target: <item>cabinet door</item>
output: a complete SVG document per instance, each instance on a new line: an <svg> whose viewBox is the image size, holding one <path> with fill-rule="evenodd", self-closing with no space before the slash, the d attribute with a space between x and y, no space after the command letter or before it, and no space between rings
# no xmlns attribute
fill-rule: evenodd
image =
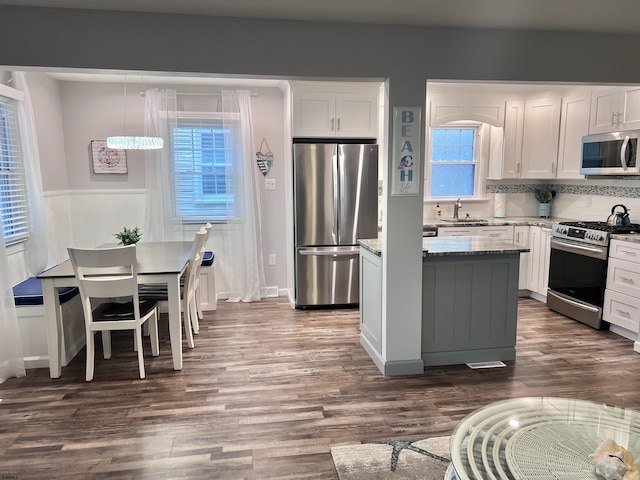
<svg viewBox="0 0 640 480"><path fill-rule="evenodd" d="M556 178L567 179L584 178L579 171L582 152L582 137L588 134L589 130L589 117L591 98L590 93L578 96L566 98L562 100L562 105L558 154L558 165Z"/></svg>
<svg viewBox="0 0 640 480"><path fill-rule="evenodd" d="M361 332L376 350L382 355L382 275L381 258L363 248L360 248L360 300L359 304L360 314L360 324Z"/></svg>
<svg viewBox="0 0 640 480"><path fill-rule="evenodd" d="M529 275L528 276L530 257L530 252L520 253L519 280L519 290L523 290L528 289ZM529 226L516 226L514 229L513 243L524 248L529 248Z"/></svg>
<svg viewBox="0 0 640 480"><path fill-rule="evenodd" d="M541 179L554 178L558 151L559 124L560 116L560 97L526 100L525 109L523 139L522 166L521 178L530 178Z"/></svg>
<svg viewBox="0 0 640 480"><path fill-rule="evenodd" d="M640 87L626 87L621 91L620 98L621 102L619 120L621 130L640 129Z"/></svg>
<svg viewBox="0 0 640 480"><path fill-rule="evenodd" d="M377 138L377 107L378 109L377 95L365 93L346 93L344 94L336 94L335 113L335 135L341 137L354 137Z"/></svg>
<svg viewBox="0 0 640 480"><path fill-rule="evenodd" d="M336 133L336 125L335 94L327 93L301 92L294 92L293 97L293 135L296 137L333 137Z"/></svg>
<svg viewBox="0 0 640 480"><path fill-rule="evenodd" d="M519 178L521 171L523 130L524 126L524 101L508 101L506 105L504 135L504 154L502 178Z"/></svg>
<svg viewBox="0 0 640 480"><path fill-rule="evenodd" d="M617 129L618 118L620 98L619 89L616 87L611 89L600 89L592 91L591 96L589 134L610 132Z"/></svg>
<svg viewBox="0 0 640 480"><path fill-rule="evenodd" d="M541 231L540 243L541 251L541 272L539 272L540 280L539 293L546 298L549 280L550 252L551 229L547 228L542 228Z"/></svg>
<svg viewBox="0 0 640 480"><path fill-rule="evenodd" d="M551 230L547 228L532 226L529 233L529 247L531 251L529 259L529 290L538 294L546 298L548 285L549 273L550 248Z"/></svg>
<svg viewBox="0 0 640 480"><path fill-rule="evenodd" d="M542 256L540 247L541 227L531 226L529 233L529 245L530 251L528 269L528 277L527 288L533 292L538 292L540 288L540 283L541 261Z"/></svg>
<svg viewBox="0 0 640 480"><path fill-rule="evenodd" d="M478 227L442 227L438 229L438 236L441 237L464 236L471 236L478 235L477 230Z"/></svg>

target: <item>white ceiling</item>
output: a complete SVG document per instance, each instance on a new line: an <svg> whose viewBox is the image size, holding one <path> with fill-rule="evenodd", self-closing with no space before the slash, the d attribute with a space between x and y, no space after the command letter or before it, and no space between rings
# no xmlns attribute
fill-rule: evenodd
<svg viewBox="0 0 640 480"><path fill-rule="evenodd" d="M321 0L86 0L0 0L0 5L31 6L187 14L199 15L306 20L358 22L364 23L520 29L631 33L640 33L640 0Z"/></svg>

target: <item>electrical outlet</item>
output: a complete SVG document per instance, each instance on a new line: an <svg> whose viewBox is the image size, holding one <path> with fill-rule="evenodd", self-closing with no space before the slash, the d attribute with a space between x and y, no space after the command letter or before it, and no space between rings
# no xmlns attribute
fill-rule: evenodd
<svg viewBox="0 0 640 480"><path fill-rule="evenodd" d="M265 179L265 189L268 190L275 190L276 188L276 183L275 179Z"/></svg>
<svg viewBox="0 0 640 480"><path fill-rule="evenodd" d="M269 253L268 258L269 265L276 265L276 255L274 254L270 254Z"/></svg>

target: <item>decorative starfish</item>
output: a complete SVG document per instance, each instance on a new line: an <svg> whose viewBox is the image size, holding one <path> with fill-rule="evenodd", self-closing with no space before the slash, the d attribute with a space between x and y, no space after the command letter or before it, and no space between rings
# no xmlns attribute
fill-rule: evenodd
<svg viewBox="0 0 640 480"><path fill-rule="evenodd" d="M397 468L397 464L400 453L403 449L407 449L445 463L449 463L450 460L422 449L412 444L420 440L388 440L390 441L377 442L375 443L391 445L393 449L391 457L390 471L395 472Z"/></svg>

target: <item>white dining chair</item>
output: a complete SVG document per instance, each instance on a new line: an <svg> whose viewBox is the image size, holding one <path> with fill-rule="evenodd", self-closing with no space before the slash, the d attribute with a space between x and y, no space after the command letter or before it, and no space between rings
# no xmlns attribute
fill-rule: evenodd
<svg viewBox="0 0 640 480"><path fill-rule="evenodd" d="M200 288L200 272L202 265L202 260L197 266L197 271L195 277L194 292L195 290L195 302L197 307L197 311L198 321L203 319L203 313L201 301ZM203 243L203 247L202 251L204 252L206 248L206 243L210 235L212 227L212 223L206 223L203 228L205 229L206 235Z"/></svg>
<svg viewBox="0 0 640 480"><path fill-rule="evenodd" d="M195 284L195 279L199 273L198 267L201 262L204 245L207 233L204 227L201 227L194 238L190 255L186 270L181 279L181 309L183 317L183 324L188 347L193 348L195 347L193 335L199 333L199 326L196 301ZM139 286L140 298L145 299L151 299L163 302L167 300L167 289L166 285L156 284L144 284Z"/></svg>
<svg viewBox="0 0 640 480"><path fill-rule="evenodd" d="M101 331L104 359L111 358L111 343L110 330L134 330L135 347L137 351L140 378L145 378L142 337L142 325L148 322L152 355L159 356L159 349L156 300L150 299L140 300L138 292L136 250L135 245L110 248L98 248L86 249L69 247L68 252L77 280L81 298L85 321L86 339L86 381L92 381L94 374L95 352L94 334Z"/></svg>

